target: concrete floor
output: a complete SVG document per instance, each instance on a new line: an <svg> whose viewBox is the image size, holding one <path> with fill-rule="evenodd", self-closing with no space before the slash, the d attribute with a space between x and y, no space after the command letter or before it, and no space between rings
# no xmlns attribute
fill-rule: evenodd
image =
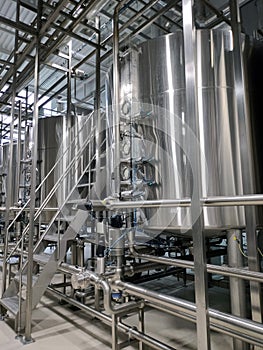
<svg viewBox="0 0 263 350"><path fill-rule="evenodd" d="M44 296L33 313L32 332L32 337L36 341L25 346L19 340L15 339L16 335L12 329L12 318L0 322L0 350L15 350L19 349L38 350L94 350L111 349L111 329L98 320L90 317L82 311L74 310L68 305L61 306L56 299L51 299ZM146 328L146 333L179 350L197 350L195 324L164 313L158 310L151 309L145 312ZM189 283L187 287L183 287L181 281L178 282L174 277L169 277L164 279L145 283L145 286L156 291L160 291L192 301L194 300L194 293L193 284ZM214 287L209 290L210 298L210 306L223 311L229 311L228 294L226 290L218 287ZM211 338L212 350L232 350L232 338L213 332L212 331ZM124 322L130 325L137 326L138 317L135 315L126 319ZM124 348L127 350L133 350L138 349L138 343ZM121 340L126 339L121 336ZM145 347L146 350L151 348Z"/></svg>

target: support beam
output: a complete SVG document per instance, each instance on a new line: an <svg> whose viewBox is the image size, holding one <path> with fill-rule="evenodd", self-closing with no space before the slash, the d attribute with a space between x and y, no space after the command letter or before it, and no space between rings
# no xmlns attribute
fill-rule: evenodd
<svg viewBox="0 0 263 350"><path fill-rule="evenodd" d="M235 91L237 103L238 115L238 120L237 124L239 128L240 139L242 139L242 146L241 163L244 182L243 187L245 193L254 193L255 189L254 179L253 156L250 125L248 121L248 108L246 104L246 97L243 71L244 71L242 54L241 49L242 45L241 36L241 27L239 9L237 0L230 0L231 22L233 37L233 45L235 84ZM247 240L248 262L249 269L253 271L260 271L259 258L257 248L256 223L256 217L255 208L251 207L245 207ZM259 283L251 282L250 285L252 314L252 319L260 323L262 322L262 302L261 287Z"/></svg>
<svg viewBox="0 0 263 350"><path fill-rule="evenodd" d="M210 332L208 310L208 301L206 255L203 218L201 202L201 172L200 151L196 146L195 142L190 135L187 135L187 143L189 146L189 152L194 184L191 205L193 245L194 253L195 281L196 314L197 322L197 346L198 350L210 350ZM193 9L193 4L192 0L183 0L183 27L184 49L185 71L186 101L186 114L191 116L189 126L195 135L198 143L199 137L199 126L197 105L196 74L196 38Z"/></svg>
<svg viewBox="0 0 263 350"><path fill-rule="evenodd" d="M28 239L27 281L26 298L26 316L25 331L24 342L28 343L32 342L32 338L31 334L32 330L32 319L33 297L33 287L32 283L33 267L34 233L35 225L34 217L35 217L36 194L36 173L38 153L38 129L39 109L39 105L38 101L39 97L39 72L40 64L39 60L40 52L40 41L41 39L39 35L36 40L35 55L34 78L34 105L33 126L32 149L31 179L30 204L30 209ZM37 24L38 32L40 32L43 0L39 0L38 17Z"/></svg>
<svg viewBox="0 0 263 350"><path fill-rule="evenodd" d="M243 280L235 277L230 277L230 294L231 308L231 312L234 316L238 316L242 318L246 318L246 305L245 286ZM228 244L228 266L231 268L243 268L243 262L242 255L239 250L239 244L242 244L242 234L241 230L230 230L227 232ZM235 338L233 340L233 350L248 350L248 344L245 343Z"/></svg>

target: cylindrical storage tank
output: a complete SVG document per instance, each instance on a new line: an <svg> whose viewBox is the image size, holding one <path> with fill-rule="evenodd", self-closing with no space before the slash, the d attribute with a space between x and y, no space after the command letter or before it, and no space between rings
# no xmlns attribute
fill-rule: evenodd
<svg viewBox="0 0 263 350"><path fill-rule="evenodd" d="M189 130L190 120L195 117L185 113L185 74L183 36L181 30L177 32L148 41L131 50L121 61L121 96L120 100L121 122L120 168L122 199L136 200L149 199L172 199L191 198L194 182L190 160L187 153L189 136L195 138L195 131ZM197 30L196 53L198 115L199 119L200 138L197 144L201 157L202 197L244 195L242 173L241 169L242 137L239 133L234 72L233 43L231 30ZM158 208L158 209L137 210L137 220L143 221L146 230L160 232L165 230L184 234L191 226L190 208ZM223 207L221 208L204 208L203 212L205 228L208 233L221 231L233 227L241 227L245 226L244 207ZM108 125L114 126L114 116L111 109L112 81L109 77L107 95ZM113 161L114 157L108 152L109 181L111 181L114 166ZM114 150L114 138L111 130L108 134L108 148ZM114 192L109 188L108 196Z"/></svg>
<svg viewBox="0 0 263 350"><path fill-rule="evenodd" d="M82 174L90 159L94 153L94 149L88 149L88 140L91 142L94 138L94 134L91 135L91 125L92 119L88 116L59 116L44 118L39 120L38 155L38 166L37 164L38 184L45 180L37 196L39 202L36 204L40 205L51 192L55 184L57 188L45 207L50 209L54 207L54 211L50 210L46 211L42 215L42 222L48 222L54 214L57 208L60 207L64 216L69 215L70 211L66 207L62 208L63 203L69 194L79 181ZM72 196L76 199L81 198L76 187ZM86 143L87 147L84 147Z"/></svg>
<svg viewBox="0 0 263 350"><path fill-rule="evenodd" d="M20 162L21 159L18 159L18 144L14 142L13 149L12 165L11 169L12 173L10 175L9 172L10 168L9 167L10 147L10 143L4 143L1 147L0 165L1 187L1 191L2 205L5 206L6 204L7 195L11 195L10 200L11 206L17 206L23 199L23 195L30 183L25 184L25 182L22 182L22 178ZM11 193L8 192L8 186L9 176L11 176ZM22 142L20 146L20 153L23 154L24 148L24 143ZM19 181L19 184L16 182Z"/></svg>

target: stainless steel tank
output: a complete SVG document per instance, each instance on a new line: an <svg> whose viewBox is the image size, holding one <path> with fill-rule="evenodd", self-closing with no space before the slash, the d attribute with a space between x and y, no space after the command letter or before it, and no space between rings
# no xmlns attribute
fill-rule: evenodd
<svg viewBox="0 0 263 350"><path fill-rule="evenodd" d="M191 197L193 189L193 177L190 161L187 154L187 138L191 132L189 128L191 116L185 113L185 69L182 31L151 40L131 49L123 59L121 65L121 161L120 168L122 199L170 199ZM215 196L231 196L244 194L241 166L242 138L238 130L238 119L234 79L232 33L228 30L198 30L196 43L198 108L200 139L198 146L201 156L202 170L202 197ZM143 221L147 230L159 232L163 230L180 233L186 232L191 226L189 208L158 208L160 209L137 210L137 220ZM245 223L244 208L227 207L229 208L204 208L203 212L205 227L208 233L220 231L233 227L243 227ZM115 124L111 108L111 96L112 82L109 76L107 92L108 126ZM110 152L108 153L109 182L114 169L113 159ZM108 131L108 147L114 148L114 134ZM109 187L108 196L113 192Z"/></svg>
<svg viewBox="0 0 263 350"><path fill-rule="evenodd" d="M56 164L55 168L47 178L38 194L39 206L50 193L54 185L59 181L57 188L49 202L47 204L46 208L61 208L66 198L79 181L82 174L92 155L94 155L94 151L85 146L81 152L83 146L87 141L90 136L92 119L87 116L75 116L73 115L69 117L61 116L44 118L39 120L38 155L38 161L37 170L39 183L45 178ZM55 211L46 211L42 217L42 221L48 221L54 214ZM76 199L80 199L80 194L77 188L73 191L72 198ZM70 214L70 210L64 206L62 213L66 216ZM92 144L92 136L90 141ZM70 171L66 170L70 167ZM66 175L61 178L64 173Z"/></svg>

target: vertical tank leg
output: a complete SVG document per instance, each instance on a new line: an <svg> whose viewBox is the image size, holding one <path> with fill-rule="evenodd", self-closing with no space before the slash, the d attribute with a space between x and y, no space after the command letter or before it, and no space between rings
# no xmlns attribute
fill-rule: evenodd
<svg viewBox="0 0 263 350"><path fill-rule="evenodd" d="M246 317L246 308L245 289L244 280L234 277L230 277L230 293L231 307L231 311L233 315L242 317ZM242 236L241 230L232 229L227 232L228 244L228 250L227 248L228 255L228 263L229 267L234 267L238 268L243 266L242 255L239 249L238 242L241 242ZM236 339L233 339L233 350L248 350L248 345L240 340Z"/></svg>
<svg viewBox="0 0 263 350"><path fill-rule="evenodd" d="M139 330L142 334L143 333L145 332L144 313L144 308L140 308L142 309L139 309ZM144 350L144 344L141 340L139 343L139 350Z"/></svg>
<svg viewBox="0 0 263 350"><path fill-rule="evenodd" d="M117 315L113 314L112 315L112 350L117 350L118 348L118 337L117 322L118 318L117 320Z"/></svg>

